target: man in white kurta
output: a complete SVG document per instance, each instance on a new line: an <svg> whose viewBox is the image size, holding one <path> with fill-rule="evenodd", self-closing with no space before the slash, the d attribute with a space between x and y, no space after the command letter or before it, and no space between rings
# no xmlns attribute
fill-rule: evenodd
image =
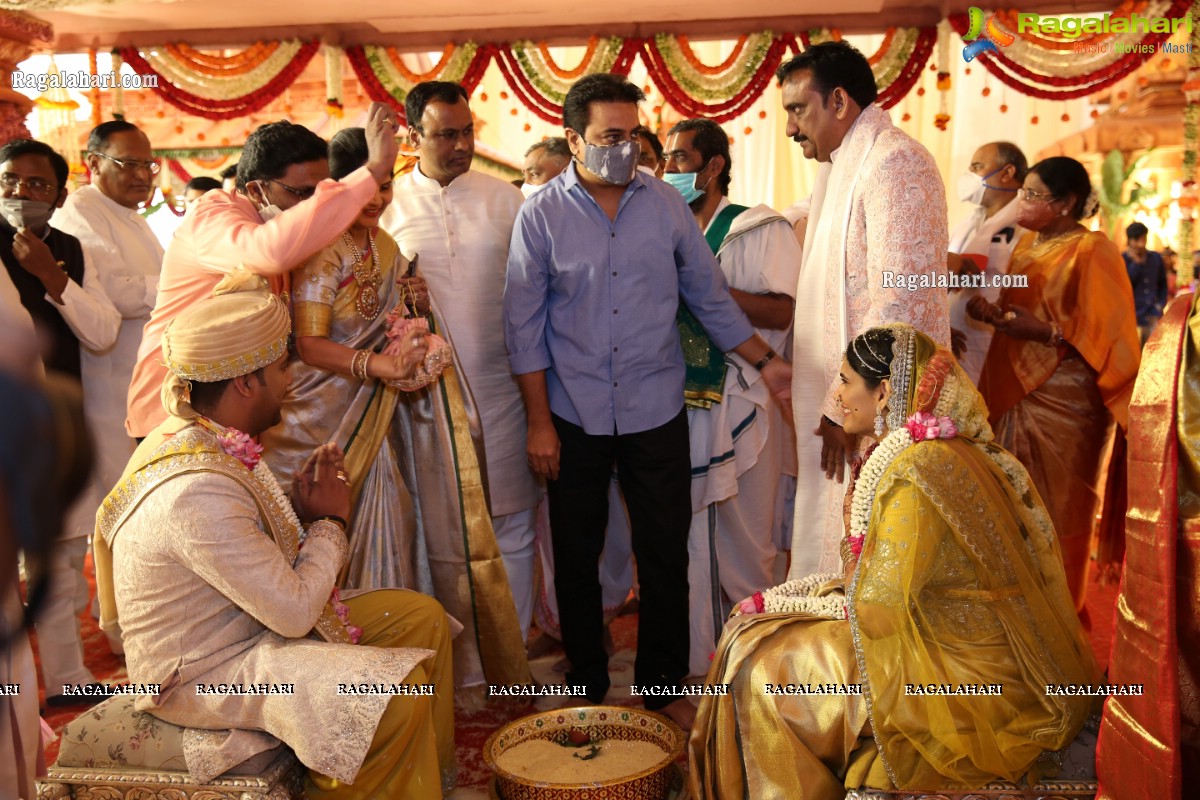
<svg viewBox="0 0 1200 800"><path fill-rule="evenodd" d="M725 356L726 372L718 403L687 401L692 471L692 519L689 535L690 676L703 676L732 604L773 584L781 520L778 515L789 436L781 407L773 400L758 371L734 352ZM726 133L713 121L700 119L683 121L672 128L665 145L666 179L682 193L717 257L734 298L771 349L784 354L792 326L794 294L802 255L790 222L765 204L750 208L731 204L727 197L732 164Z"/></svg>
<svg viewBox="0 0 1200 800"><path fill-rule="evenodd" d="M868 328L893 322L908 322L947 348L950 336L946 289L936 287L935 275L945 275L947 218L944 187L934 159L922 145L893 126L887 113L875 105L876 89L869 62L855 47L841 41L817 44L778 68L789 135L802 146L805 156L821 162L810 205L796 299L792 401L797 433L797 487L789 578L842 571L838 545L845 534L842 510L845 460L854 447L838 426L843 414L832 396L845 348L852 338Z"/></svg>
<svg viewBox="0 0 1200 800"><path fill-rule="evenodd" d="M515 218L523 198L520 191L505 181L469 170L474 148L472 117L464 91L454 83L428 82L410 90L406 104L411 142L421 156L415 169L395 182L394 200L380 221L408 259L417 259L417 274L424 277L448 331L444 331L474 397L482 422L490 514L514 597L523 634L527 634L533 610L536 561L534 529L540 490L527 466L525 417L520 393L510 371L505 347L502 303L509 243Z"/></svg>
<svg viewBox="0 0 1200 800"><path fill-rule="evenodd" d="M104 351L83 350L81 361L86 417L97 447L90 509L85 509L76 521L89 535L94 527L95 508L119 478L136 444L125 431L126 399L144 327L153 309L164 250L125 187L132 182L147 181L157 168L147 137L133 125L116 121L102 124L89 136L89 146L133 166L123 169L95 152L87 157L94 181L71 195L53 220L53 226L80 239L88 264L122 317L116 344Z"/></svg>
<svg viewBox="0 0 1200 800"><path fill-rule="evenodd" d="M966 312L966 306L973 297L982 296L995 304L1001 291L1000 276L1007 274L1009 261L1017 242L1027 231L1017 224L1015 199L1024 179L1027 163L1023 154L1015 145L1005 142L993 142L982 146L973 154L968 171L959 178L959 199L974 206L971 213L949 235L950 270L960 275L977 275L972 281L981 281L985 285L951 290L949 302L950 326L962 343L956 354L958 361L973 382L978 383L994 330L992 326L971 318Z"/></svg>

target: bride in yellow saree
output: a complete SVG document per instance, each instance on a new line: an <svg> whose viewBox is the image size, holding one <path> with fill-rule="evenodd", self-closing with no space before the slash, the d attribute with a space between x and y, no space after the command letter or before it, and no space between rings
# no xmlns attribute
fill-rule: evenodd
<svg viewBox="0 0 1200 800"><path fill-rule="evenodd" d="M994 443L981 397L951 355L906 324L871 329L851 342L841 372L846 432L877 440L856 478L843 554L847 574L815 576L765 591L744 602L725 630L708 675L708 684L729 684L729 695L704 697L690 738L691 788L696 798L805 800L843 797L847 788L944 790L977 788L992 780L1037 777L1043 753L1064 749L1079 732L1093 705L1088 697L1053 694L1047 686L1093 683L1096 667L1074 611L1053 526L1023 466Z"/></svg>

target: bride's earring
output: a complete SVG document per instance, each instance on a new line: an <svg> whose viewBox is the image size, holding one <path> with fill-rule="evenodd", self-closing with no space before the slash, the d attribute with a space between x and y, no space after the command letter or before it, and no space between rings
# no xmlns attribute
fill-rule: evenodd
<svg viewBox="0 0 1200 800"><path fill-rule="evenodd" d="M874 435L878 437L882 435L884 432L885 423L882 410L878 410L874 419Z"/></svg>

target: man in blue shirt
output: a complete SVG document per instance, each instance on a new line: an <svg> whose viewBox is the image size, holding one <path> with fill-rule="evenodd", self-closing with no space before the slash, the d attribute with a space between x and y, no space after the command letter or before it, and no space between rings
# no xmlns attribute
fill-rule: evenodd
<svg viewBox="0 0 1200 800"><path fill-rule="evenodd" d="M572 667L566 683L584 687L589 700L600 703L609 687L598 568L607 517L608 483L615 462L630 515L633 546L642 589L635 685L646 690L645 706L668 714L687 729L695 714L687 699L671 697L688 671L688 625L687 538L691 515L689 437L683 402L685 366L675 314L681 301L694 313L718 349L735 352L756 368L781 402L789 398L791 369L758 335L730 295L721 271L681 195L666 184L636 171L639 147L634 135L642 92L620 75L596 74L579 80L564 101L564 126L574 162L522 206L513 230L504 302L509 363L520 385L528 420L528 454L531 470L547 479L556 585L565 650Z"/></svg>
<svg viewBox="0 0 1200 800"><path fill-rule="evenodd" d="M1161 317L1168 299L1166 268L1161 255L1156 252L1147 250L1148 227L1139 222L1134 222L1126 228L1127 246L1123 256L1133 291L1137 323L1143 346Z"/></svg>

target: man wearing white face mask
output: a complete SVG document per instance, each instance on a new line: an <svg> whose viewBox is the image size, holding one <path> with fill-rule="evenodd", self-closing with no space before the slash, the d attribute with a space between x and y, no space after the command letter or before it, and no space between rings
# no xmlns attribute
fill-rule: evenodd
<svg viewBox="0 0 1200 800"><path fill-rule="evenodd" d="M81 376L81 348L91 351L106 351L116 339L121 318L86 261L79 239L48 226L51 216L67 199L68 163L48 145L34 140L15 140L0 148L0 255L21 302L50 346L43 356L44 366L79 380ZM95 684L95 678L84 664L77 615L88 604L89 594L82 572L87 550L87 531L74 526L65 531L55 548L50 562L51 584L37 624L44 687L48 705L68 704L76 700L64 694L64 684Z"/></svg>
<svg viewBox="0 0 1200 800"><path fill-rule="evenodd" d="M526 151L523 171L524 183L520 188L526 198L530 197L563 171L571 160L571 154L566 139L562 137L549 137L534 144Z"/></svg>
<svg viewBox="0 0 1200 800"><path fill-rule="evenodd" d="M509 362L520 386L528 421L527 455L532 470L547 479L557 592L565 651L572 667L566 683L583 687L589 701L600 702L609 688L598 561L604 543L610 478L614 461L629 511L641 596L635 683L645 690L645 707L666 713L687 729L695 715L692 705L674 694L688 671L687 536L691 518L689 440L683 404L685 367L675 315L680 301L686 304L721 351L734 351L757 370L773 393L784 401L790 389L791 367L759 336L729 293L726 282L688 207L676 190L637 171L639 148L633 137L643 92L620 75L594 74L577 81L564 100L564 126L575 163L521 207L512 235L504 300Z"/></svg>
<svg viewBox="0 0 1200 800"><path fill-rule="evenodd" d="M949 239L948 270L961 276L976 275L986 284L1007 273L1009 259L1017 242L1026 231L1016 222L1017 204L1013 203L1027 170L1027 162L1020 149L1008 142L993 142L982 146L974 153L967 173L960 176L958 183L958 198L977 207L951 233ZM978 383L994 329L969 317L965 310L972 297L982 296L994 303L1000 294L1000 286L986 286L951 290L949 297L949 309L954 353L972 381Z"/></svg>
<svg viewBox="0 0 1200 800"><path fill-rule="evenodd" d="M690 368L685 392L691 445L693 514L689 539L690 631L690 675L703 677L732 604L775 583L775 562L782 540L784 494L794 490L795 480L782 481L786 465L794 461L794 445L788 424L757 371L737 355L725 356L710 386ZM765 204L749 208L728 201L732 165L727 134L712 120L693 118L673 125L666 141L664 180L682 193L730 285L730 293L759 333L775 350L788 353L796 289L802 254L790 222ZM703 331L690 330L688 320L679 321L684 339L702 338Z"/></svg>
<svg viewBox="0 0 1200 800"><path fill-rule="evenodd" d="M99 351L110 347L117 335L120 318L95 275L85 267L84 254L77 238L50 227L49 219L67 199L66 181L69 173L66 161L48 145L34 140L15 140L0 148L0 255L25 308L48 337L51 349L45 356L46 367L80 379L80 345Z"/></svg>
<svg viewBox="0 0 1200 800"><path fill-rule="evenodd" d="M238 165L237 192L209 191L185 217L165 253L155 308L146 324L128 396L127 432L135 438L144 437L166 418L159 394L167 373L161 354L161 336L168 323L186 308L208 297L223 277L241 267L271 280L272 290L284 295L289 291L289 272L339 237L372 198L378 186L392 179L398 147L395 136L398 126L397 114L384 103L371 103L364 126L370 155L368 163L341 181L329 180L326 142L306 128L284 121L262 125L248 138Z"/></svg>

